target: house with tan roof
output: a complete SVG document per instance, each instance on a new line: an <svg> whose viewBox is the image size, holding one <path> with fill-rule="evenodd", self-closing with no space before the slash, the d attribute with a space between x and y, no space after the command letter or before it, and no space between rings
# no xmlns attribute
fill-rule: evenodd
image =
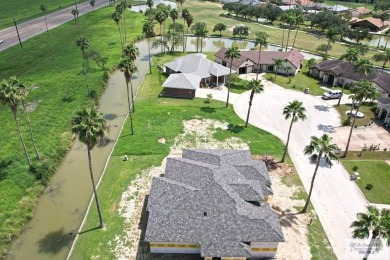
<svg viewBox="0 0 390 260"><path fill-rule="evenodd" d="M376 18L371 17L363 19L358 19L350 24L351 28L367 28L374 32L382 31L384 30L388 27L390 23L389 21L384 21L383 23L380 19Z"/></svg>
<svg viewBox="0 0 390 260"><path fill-rule="evenodd" d="M353 17L362 17L372 13L372 10L368 9L370 8L362 7L357 7L357 8L351 11L352 18Z"/></svg>
<svg viewBox="0 0 390 260"><path fill-rule="evenodd" d="M227 259L242 260L256 258L275 258L279 243L284 241L284 237L278 217L267 202L268 197L272 195L271 181L266 166L263 161L253 160L249 150L200 150L184 149L181 157L172 157L167 159L164 176L153 178L147 205L148 219L145 235L145 241L150 243L150 250L152 254L190 254L194 256L190 259L198 259L199 255L206 260Z"/></svg>
<svg viewBox="0 0 390 260"><path fill-rule="evenodd" d="M334 86L337 85L342 86L346 84L351 84L365 79L372 83L376 87L383 97L387 97L390 92L390 74L378 69L374 68L370 74L366 75L364 73L356 71L356 66L352 63L347 61L337 60L326 60L319 63L311 67L309 72L310 74L323 80L324 83Z"/></svg>
<svg viewBox="0 0 390 260"><path fill-rule="evenodd" d="M259 60L259 51L255 50L240 50L241 57L237 60L233 60L232 65L232 69L236 71L240 74L255 72L257 71L262 72L274 72L278 69L278 74L291 75L296 75L301 67L302 62L304 57L298 50L294 49L286 52L274 51L261 51ZM215 62L227 67L230 68L230 59L226 59L225 54L228 48L222 47L215 55ZM276 68L275 63L276 59L280 59L284 62L279 68Z"/></svg>
<svg viewBox="0 0 390 260"><path fill-rule="evenodd" d="M208 60L204 54L198 53L194 54L191 54L178 58L171 62L164 64L166 74L169 76L163 84L163 91L161 92L161 96L188 98L195 98L195 92L202 85L211 84L217 86L224 84L226 80L226 76L230 74L230 70L227 68L215 62Z"/></svg>

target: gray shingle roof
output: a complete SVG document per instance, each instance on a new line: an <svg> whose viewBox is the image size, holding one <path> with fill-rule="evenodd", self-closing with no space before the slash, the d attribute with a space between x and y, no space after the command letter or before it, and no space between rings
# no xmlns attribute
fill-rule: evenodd
<svg viewBox="0 0 390 260"><path fill-rule="evenodd" d="M264 170L257 162L253 162L249 151L225 150L190 150L184 149L182 158L168 158L164 177L158 177L153 179L151 190L147 207L149 214L145 240L151 242L178 242L201 243L201 256L226 257L250 257L250 252L247 245L242 242L282 242L284 238L277 216L263 200L263 185L270 183L267 171L255 174L256 170ZM242 173L245 166L251 168L248 178ZM246 201L260 201L259 207ZM234 165L238 163L240 170Z"/></svg>
<svg viewBox="0 0 390 260"><path fill-rule="evenodd" d="M199 76L191 74L185 73L181 73L179 74L171 74L163 84L164 89L165 88L169 88L188 89L198 89L200 84L201 79Z"/></svg>

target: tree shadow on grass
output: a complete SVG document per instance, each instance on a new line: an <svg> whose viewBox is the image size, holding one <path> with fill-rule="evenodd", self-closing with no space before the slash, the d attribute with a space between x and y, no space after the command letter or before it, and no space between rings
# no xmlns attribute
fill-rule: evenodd
<svg viewBox="0 0 390 260"><path fill-rule="evenodd" d="M11 160L1 160L0 163L0 181L5 179L7 177L8 173L7 168L14 162Z"/></svg>
<svg viewBox="0 0 390 260"><path fill-rule="evenodd" d="M242 125L237 125L229 124L228 127L227 131L232 133L236 133L236 134L241 132L246 128Z"/></svg>
<svg viewBox="0 0 390 260"><path fill-rule="evenodd" d="M69 247L73 240L74 240L76 233L77 232L73 231L66 233L64 231L64 227L63 227L57 231L51 232L49 233L43 238L37 242L39 245L39 252L41 252L55 254L59 253L63 248L68 247Z"/></svg>
<svg viewBox="0 0 390 260"><path fill-rule="evenodd" d="M216 112L216 109L211 107L202 107L199 109L203 112L209 113L213 113Z"/></svg>

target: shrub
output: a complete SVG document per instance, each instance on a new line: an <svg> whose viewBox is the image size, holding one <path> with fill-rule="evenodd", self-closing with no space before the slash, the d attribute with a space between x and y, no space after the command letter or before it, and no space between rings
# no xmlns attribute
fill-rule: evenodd
<svg viewBox="0 0 390 260"><path fill-rule="evenodd" d="M369 185L368 183L365 187L365 189L369 190L372 190L373 189L373 185L369 183Z"/></svg>
<svg viewBox="0 0 390 260"><path fill-rule="evenodd" d="M353 166L352 169L354 172L357 172L359 168L358 166Z"/></svg>

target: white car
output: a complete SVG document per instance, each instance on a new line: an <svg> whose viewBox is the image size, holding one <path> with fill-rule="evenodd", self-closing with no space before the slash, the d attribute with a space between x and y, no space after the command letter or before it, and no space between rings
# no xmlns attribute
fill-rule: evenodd
<svg viewBox="0 0 390 260"><path fill-rule="evenodd" d="M0 39L0 44L4 42L2 41L4 40Z"/></svg>
<svg viewBox="0 0 390 260"><path fill-rule="evenodd" d="M332 99L336 99L341 97L343 94L344 93L340 90L330 90L330 91L323 93L323 94L322 98L326 100Z"/></svg>

